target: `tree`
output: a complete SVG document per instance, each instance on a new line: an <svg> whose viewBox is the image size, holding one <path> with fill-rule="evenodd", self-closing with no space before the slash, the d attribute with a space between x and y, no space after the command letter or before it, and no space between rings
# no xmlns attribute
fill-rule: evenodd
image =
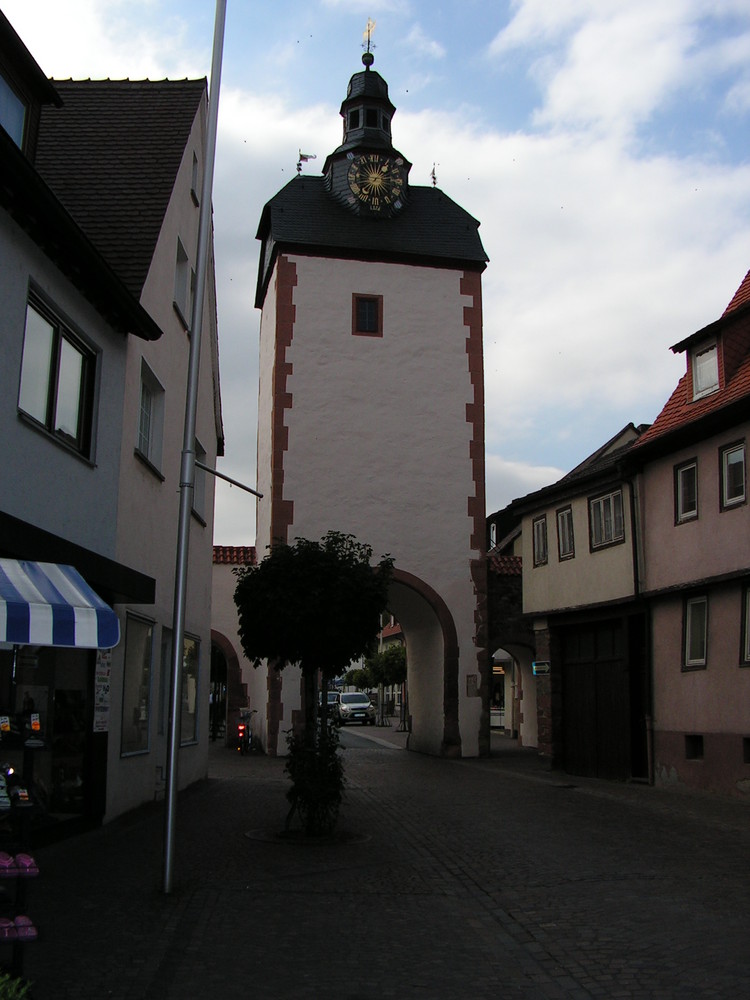
<svg viewBox="0 0 750 1000"><path fill-rule="evenodd" d="M353 659L369 654L380 627L380 613L386 609L393 559L384 555L376 566L371 565L372 548L348 534L330 531L318 542L298 537L293 545L275 542L260 564L239 569L234 597L239 616L239 635L245 654L256 668L265 659L281 670L288 664L298 664L304 677L304 738L290 742L290 751L307 752L306 765L292 767L299 774L309 774L313 765L311 754L327 775L337 770L322 760L329 755L326 698L322 702L323 725L316 727L318 671L327 679L342 673Z"/></svg>
<svg viewBox="0 0 750 1000"><path fill-rule="evenodd" d="M406 681L407 671L406 649L402 644L394 643L387 646L382 650L376 653L366 661L366 666L373 685L386 687L394 685L399 685Z"/></svg>

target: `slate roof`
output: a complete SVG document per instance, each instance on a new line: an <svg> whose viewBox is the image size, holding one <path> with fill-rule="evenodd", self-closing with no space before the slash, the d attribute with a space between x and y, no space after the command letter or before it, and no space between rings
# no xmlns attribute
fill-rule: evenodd
<svg viewBox="0 0 750 1000"><path fill-rule="evenodd" d="M635 458L641 457L648 450L681 446L684 439L693 439L703 426L706 433L712 433L714 428L741 418L750 410L750 272L748 272L720 319L687 338L672 348L674 352L685 352L687 369L669 399L649 430L642 436L633 450ZM719 364L720 386L717 391L696 400L692 399L692 379L689 368L690 360L689 349L693 344L715 336L719 345Z"/></svg>
<svg viewBox="0 0 750 1000"><path fill-rule="evenodd" d="M241 565L255 565L257 562L257 554L255 546L227 546L213 545L213 564Z"/></svg>
<svg viewBox="0 0 750 1000"><path fill-rule="evenodd" d="M327 192L324 177L297 176L282 189L265 205L256 238L265 241L271 236L275 253L299 250L321 256L338 256L369 260L384 260L466 268L484 269L488 259L478 234L479 222L436 187L408 187L407 205L398 215L388 218L370 218L357 215L333 199ZM261 260L256 305L261 306L274 258L266 256Z"/></svg>
<svg viewBox="0 0 750 1000"><path fill-rule="evenodd" d="M140 298L177 173L206 82L202 80L162 81L54 81L54 86L63 101L63 108L43 108L35 166L45 182L136 299Z"/></svg>

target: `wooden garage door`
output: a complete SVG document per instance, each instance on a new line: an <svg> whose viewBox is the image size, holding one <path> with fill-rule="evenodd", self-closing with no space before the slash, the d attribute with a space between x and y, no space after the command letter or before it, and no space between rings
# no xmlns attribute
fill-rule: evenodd
<svg viewBox="0 0 750 1000"><path fill-rule="evenodd" d="M624 780L630 777L630 688L625 651L625 640L622 622L618 620L567 629L563 636L563 750L565 770L572 774Z"/></svg>

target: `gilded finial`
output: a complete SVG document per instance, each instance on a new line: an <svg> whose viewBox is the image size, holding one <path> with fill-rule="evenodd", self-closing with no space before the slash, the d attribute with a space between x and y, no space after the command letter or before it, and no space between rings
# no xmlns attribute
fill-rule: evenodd
<svg viewBox="0 0 750 1000"><path fill-rule="evenodd" d="M368 17L367 21L366 28L363 34L363 46L366 50L362 57L362 62L368 70L374 61L374 56L370 49L375 47L371 41L372 34L376 26L376 22Z"/></svg>

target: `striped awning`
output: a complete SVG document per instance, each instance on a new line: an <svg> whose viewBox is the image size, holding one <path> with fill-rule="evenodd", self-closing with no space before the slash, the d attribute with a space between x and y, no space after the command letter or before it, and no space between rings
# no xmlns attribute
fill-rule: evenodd
<svg viewBox="0 0 750 1000"><path fill-rule="evenodd" d="M76 569L71 566L2 558L0 562L0 642L16 645L50 646L105 649L116 646L120 637L119 622L114 612L86 583Z"/></svg>

